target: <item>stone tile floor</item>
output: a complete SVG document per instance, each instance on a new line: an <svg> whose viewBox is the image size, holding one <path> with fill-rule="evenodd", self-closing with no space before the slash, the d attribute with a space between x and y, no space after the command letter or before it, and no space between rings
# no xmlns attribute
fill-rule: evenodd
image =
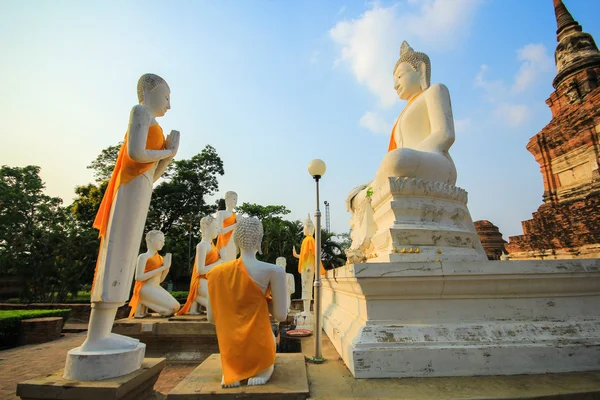
<svg viewBox="0 0 600 400"><path fill-rule="evenodd" d="M22 346L0 351L0 400L11 400L20 399L15 395L17 383L45 374L50 373L64 367L67 351L80 345L85 340L85 332L80 333L67 333L58 340L41 344ZM155 386L155 390L165 395L197 366L189 364L168 365L162 372Z"/></svg>

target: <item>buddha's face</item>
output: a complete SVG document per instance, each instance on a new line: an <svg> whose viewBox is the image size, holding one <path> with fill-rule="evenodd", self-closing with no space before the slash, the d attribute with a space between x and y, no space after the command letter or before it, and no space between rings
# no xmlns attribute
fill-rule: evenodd
<svg viewBox="0 0 600 400"><path fill-rule="evenodd" d="M164 247L165 239L163 234L159 234L161 235L157 235L153 238L152 243L153 248L157 250L158 251L162 249Z"/></svg>
<svg viewBox="0 0 600 400"><path fill-rule="evenodd" d="M226 209L231 210L237 205L238 198L237 194L231 194L225 198Z"/></svg>
<svg viewBox="0 0 600 400"><path fill-rule="evenodd" d="M158 85L153 89L149 92L144 94L144 106L150 110L154 115L156 117L163 117L170 108L170 88L165 84L163 83Z"/></svg>
<svg viewBox="0 0 600 400"><path fill-rule="evenodd" d="M394 72L394 88L401 100L407 100L416 94L422 91L421 84L421 74L419 70L415 71L408 63L404 62L398 66Z"/></svg>

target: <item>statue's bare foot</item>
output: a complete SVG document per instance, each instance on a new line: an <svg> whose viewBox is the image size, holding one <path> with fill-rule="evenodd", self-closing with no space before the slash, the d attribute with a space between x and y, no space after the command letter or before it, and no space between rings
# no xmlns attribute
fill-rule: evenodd
<svg viewBox="0 0 600 400"><path fill-rule="evenodd" d="M81 347L82 351L109 351L128 350L134 348L139 344L139 341L140 340L112 333L103 338L97 339L92 341L86 340Z"/></svg>
<svg viewBox="0 0 600 400"><path fill-rule="evenodd" d="M271 365L271 366L262 371L258 374L255 376L248 379L248 386L263 385L267 383L267 382L270 378L274 370L274 365Z"/></svg>
<svg viewBox="0 0 600 400"><path fill-rule="evenodd" d="M240 387L240 382L238 381L231 384L225 385L224 382L224 377L222 377L222 381L221 384L223 388L229 388Z"/></svg>

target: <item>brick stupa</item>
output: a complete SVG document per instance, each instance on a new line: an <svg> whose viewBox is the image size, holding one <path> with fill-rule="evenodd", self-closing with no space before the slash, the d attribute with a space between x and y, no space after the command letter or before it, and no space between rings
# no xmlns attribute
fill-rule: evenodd
<svg viewBox="0 0 600 400"><path fill-rule="evenodd" d="M533 219L522 222L524 235L511 237L506 247L511 259L568 258L600 258L600 177L598 168L600 125L600 52L591 35L582 31L581 25L575 21L561 0L553 0L558 27L557 34L558 44L555 53L557 73L553 81L554 91L546 102L551 109L552 119L546 127L530 139L526 147L540 165L544 183L543 203L533 215Z"/></svg>
<svg viewBox="0 0 600 400"><path fill-rule="evenodd" d="M506 241L504 240L498 227L489 221L486 220L474 221L474 225L481 242L489 261L490 260L500 260L500 258L505 251L505 245Z"/></svg>

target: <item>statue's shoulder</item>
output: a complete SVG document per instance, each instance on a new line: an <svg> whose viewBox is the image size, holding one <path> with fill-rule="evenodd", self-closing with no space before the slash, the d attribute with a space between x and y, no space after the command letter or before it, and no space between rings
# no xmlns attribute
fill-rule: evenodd
<svg viewBox="0 0 600 400"><path fill-rule="evenodd" d="M133 106L131 112L131 116L132 120L143 121L150 121L153 117L151 113L147 108L140 104L138 104Z"/></svg>
<svg viewBox="0 0 600 400"><path fill-rule="evenodd" d="M447 87L443 84L439 83L438 83L431 85L424 93L429 97L449 97L449 91Z"/></svg>

